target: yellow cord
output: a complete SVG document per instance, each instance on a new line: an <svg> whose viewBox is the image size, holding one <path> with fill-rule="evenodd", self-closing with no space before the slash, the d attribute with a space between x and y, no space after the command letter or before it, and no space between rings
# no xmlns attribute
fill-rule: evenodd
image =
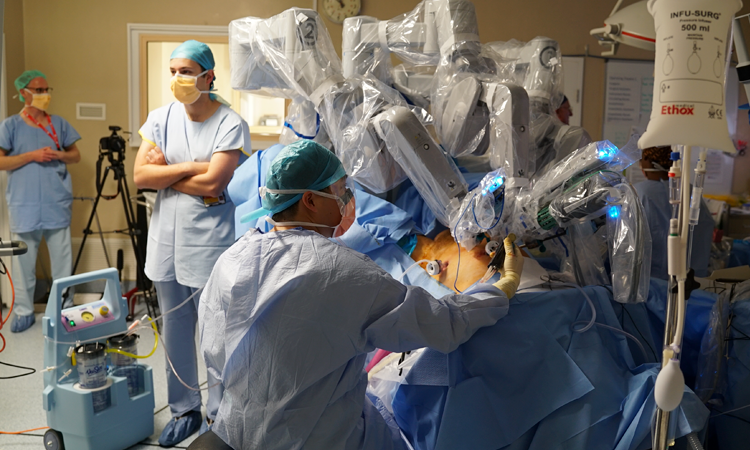
<svg viewBox="0 0 750 450"><path fill-rule="evenodd" d="M117 353L129 357L139 359L145 359L151 357L155 352L157 348L158 342L158 338L155 337L154 347L151 352L147 355L141 356L127 352L117 349L107 349L107 353ZM156 327L154 322L149 318L150 323L155 332L158 331Z"/></svg>

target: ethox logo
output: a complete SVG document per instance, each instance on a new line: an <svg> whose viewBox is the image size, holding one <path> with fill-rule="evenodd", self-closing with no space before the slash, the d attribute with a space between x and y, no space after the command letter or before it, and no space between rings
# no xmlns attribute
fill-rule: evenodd
<svg viewBox="0 0 750 450"><path fill-rule="evenodd" d="M694 115L694 105L663 105L661 111L661 115Z"/></svg>

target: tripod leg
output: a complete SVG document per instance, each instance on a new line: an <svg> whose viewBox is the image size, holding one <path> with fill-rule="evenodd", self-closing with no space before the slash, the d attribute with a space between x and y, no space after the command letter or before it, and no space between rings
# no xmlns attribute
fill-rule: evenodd
<svg viewBox="0 0 750 450"><path fill-rule="evenodd" d="M96 215L97 208L100 200L101 199L102 187L109 173L111 167L106 167L104 175L101 182L98 187L97 195L89 218L86 227L83 231L83 238L77 254L77 256L71 274L75 274L87 239L88 235L93 233L91 227L93 221Z"/></svg>
<svg viewBox="0 0 750 450"><path fill-rule="evenodd" d="M136 262L136 287L143 293L149 315L153 318L157 318L158 308L154 306L155 302L152 298L145 279L144 270L145 265L140 253L136 240L136 236L138 232L135 215L131 200L127 183L125 179L124 169L121 164L115 169L122 194L123 207L125 212L129 235Z"/></svg>

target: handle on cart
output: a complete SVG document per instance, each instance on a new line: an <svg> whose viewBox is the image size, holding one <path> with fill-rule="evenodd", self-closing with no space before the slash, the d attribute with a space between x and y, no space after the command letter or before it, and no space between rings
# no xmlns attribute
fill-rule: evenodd
<svg viewBox="0 0 750 450"><path fill-rule="evenodd" d="M103 299L108 301L116 318L119 318L122 311L125 311L125 302L122 296L117 268L108 268L100 270L89 272L55 280L52 285L45 315L51 318L55 321L59 321L61 312L62 294L67 288L78 285L90 282L105 279L106 283Z"/></svg>
<svg viewBox="0 0 750 450"><path fill-rule="evenodd" d="M21 241L0 242L0 256L12 256L25 254L28 250L27 243Z"/></svg>

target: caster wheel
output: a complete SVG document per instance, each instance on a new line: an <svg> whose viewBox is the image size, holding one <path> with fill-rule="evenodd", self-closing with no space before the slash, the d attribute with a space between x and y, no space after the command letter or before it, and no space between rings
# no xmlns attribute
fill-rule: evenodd
<svg viewBox="0 0 750 450"><path fill-rule="evenodd" d="M63 450L65 449L63 441L63 437L61 433L53 429L48 429L44 435L44 446L46 450Z"/></svg>

